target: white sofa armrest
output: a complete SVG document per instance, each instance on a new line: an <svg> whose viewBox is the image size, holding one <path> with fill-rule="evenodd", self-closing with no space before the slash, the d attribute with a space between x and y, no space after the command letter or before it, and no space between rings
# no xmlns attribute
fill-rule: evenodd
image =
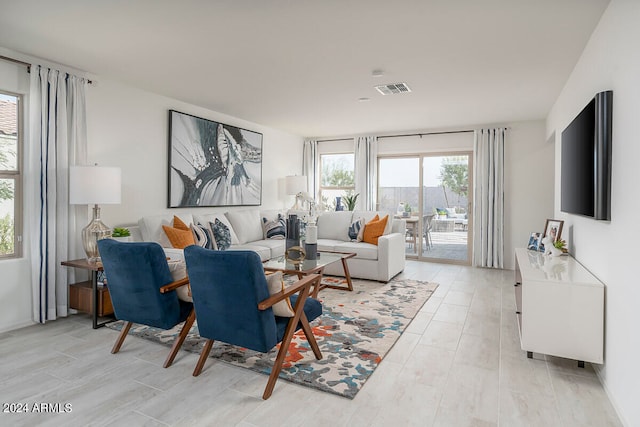
<svg viewBox="0 0 640 427"><path fill-rule="evenodd" d="M388 281L399 272L403 271L405 266L405 253L404 246L405 244L404 229L402 233L393 233L379 237L378 242L378 274L379 280L383 280Z"/></svg>

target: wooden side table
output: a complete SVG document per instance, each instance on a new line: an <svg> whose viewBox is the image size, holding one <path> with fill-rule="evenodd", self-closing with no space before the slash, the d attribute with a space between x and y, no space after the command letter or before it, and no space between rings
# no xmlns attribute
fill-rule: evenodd
<svg viewBox="0 0 640 427"><path fill-rule="evenodd" d="M106 288L98 290L97 281L98 272L103 271L103 267L101 263L91 263L84 259L77 259L75 260L63 261L61 265L80 269L89 270L91 274L91 280L87 281L70 284L69 287L76 287L79 292L90 287L91 291L91 306L89 310L82 308L72 307L84 311L89 312L92 316L93 329L96 329L116 320L117 319L110 319L102 323L98 323L98 316L109 314L105 308L105 304L108 298L108 304L110 307L110 297Z"/></svg>

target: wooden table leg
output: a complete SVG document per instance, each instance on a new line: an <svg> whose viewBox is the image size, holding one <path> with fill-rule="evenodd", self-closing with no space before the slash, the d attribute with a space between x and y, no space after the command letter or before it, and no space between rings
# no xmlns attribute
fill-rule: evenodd
<svg viewBox="0 0 640 427"><path fill-rule="evenodd" d="M326 284L322 285L321 289L328 288L340 290L344 290L353 291L353 286L347 262L347 258L341 259L343 267L346 281L347 281L347 286L342 285L338 285Z"/></svg>
<svg viewBox="0 0 640 427"><path fill-rule="evenodd" d="M343 258L342 261L344 271L346 280L347 280L348 289L349 291L353 291L353 287L351 278L346 258Z"/></svg>
<svg viewBox="0 0 640 427"><path fill-rule="evenodd" d="M319 274L321 278L317 281L317 285L315 285L311 295L314 299L317 299L319 291L325 287L323 285L322 287L322 282L323 270L325 269L321 269L321 270L313 274Z"/></svg>

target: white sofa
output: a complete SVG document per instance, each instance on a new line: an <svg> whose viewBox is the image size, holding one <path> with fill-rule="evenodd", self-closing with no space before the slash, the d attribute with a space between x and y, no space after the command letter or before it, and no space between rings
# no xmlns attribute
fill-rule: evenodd
<svg viewBox="0 0 640 427"><path fill-rule="evenodd" d="M390 218L385 234L378 239L378 245L362 242L352 242L348 235L349 224L362 217L365 223L369 221L377 214L381 217L386 214L369 211L341 211L339 212L326 212L319 216L317 221L318 231L318 250L357 253L354 258L349 259L348 266L352 277L386 282L405 269L405 261L404 236L406 225L404 220ZM344 275L341 264L334 264L326 267L324 273L330 275Z"/></svg>
<svg viewBox="0 0 640 427"><path fill-rule="evenodd" d="M377 212L361 211L323 212L318 218L318 250L356 253L356 256L348 261L349 270L352 277L386 282L403 270L405 265L404 246L404 220L392 219L383 236L379 238L378 245L361 242L351 242L348 235L348 228L355 219L363 218L367 223ZM263 261L284 255L285 241L276 239L263 239L262 218L272 219L277 217L279 211L251 209L203 214L195 213L175 213L187 225L200 223L204 225L213 221L217 218L229 227L231 234L231 250L252 250L258 253ZM161 215L147 216L140 219L137 227L129 227L133 241L154 241L160 243L170 259L183 259L182 249L173 249L161 225L172 225L174 213ZM340 263L325 267L325 274L344 276L344 272Z"/></svg>

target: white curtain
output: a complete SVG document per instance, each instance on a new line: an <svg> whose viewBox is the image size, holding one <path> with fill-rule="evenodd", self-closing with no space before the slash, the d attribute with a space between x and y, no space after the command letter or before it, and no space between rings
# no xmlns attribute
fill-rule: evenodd
<svg viewBox="0 0 640 427"><path fill-rule="evenodd" d="M70 207L68 201L68 187L69 165L86 164L86 121L85 90L87 80L38 65L32 65L30 80L29 142L26 146L29 172L26 184L30 222L30 250L31 254L34 320L41 323L67 315L68 297L67 284L68 270L60 265L62 261L80 257L73 243L78 240L76 234L77 207ZM87 222L85 206L83 221Z"/></svg>
<svg viewBox="0 0 640 427"><path fill-rule="evenodd" d="M506 129L501 128L495 129L483 129L475 131L474 140L474 215L473 238L473 266L503 268L504 264L504 149Z"/></svg>
<svg viewBox="0 0 640 427"><path fill-rule="evenodd" d="M309 192L315 200L318 200L319 183L317 181L319 178L318 167L317 140L308 139L304 141L303 150L303 165L302 172L307 178L307 187Z"/></svg>
<svg viewBox="0 0 640 427"><path fill-rule="evenodd" d="M355 181L355 193L359 195L355 209L370 210L376 210L377 182L377 154L378 150L377 143L377 137L373 136L367 136L354 138L355 167L354 171Z"/></svg>

